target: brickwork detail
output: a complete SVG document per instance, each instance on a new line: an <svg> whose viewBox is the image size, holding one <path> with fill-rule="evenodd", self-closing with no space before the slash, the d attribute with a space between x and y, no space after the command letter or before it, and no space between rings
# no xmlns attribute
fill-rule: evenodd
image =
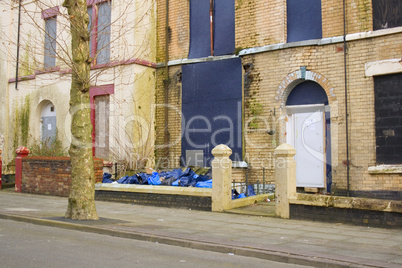
<svg viewBox="0 0 402 268"><path fill-rule="evenodd" d="M67 197L69 196L71 184L71 162L69 157L29 157L23 159L22 172L22 192L27 193L47 195ZM97 182L102 181L103 171L103 161L100 159L94 159L95 177Z"/></svg>
<svg viewBox="0 0 402 268"><path fill-rule="evenodd" d="M395 213L363 210L351 209L346 209L325 207L298 205L290 204L290 219L308 220L312 220L336 223L340 223L373 227L400 228L402 225L402 215L399 213Z"/></svg>
<svg viewBox="0 0 402 268"><path fill-rule="evenodd" d="M165 194L145 193L125 192L115 191L108 191L95 191L95 200L118 202L135 204L144 205L149 205L165 207L174 207L207 211L211 211L211 197L206 197L183 195L173 195Z"/></svg>

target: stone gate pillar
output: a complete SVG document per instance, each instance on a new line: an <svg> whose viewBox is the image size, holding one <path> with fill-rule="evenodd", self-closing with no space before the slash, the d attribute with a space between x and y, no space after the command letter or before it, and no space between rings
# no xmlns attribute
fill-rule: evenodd
<svg viewBox="0 0 402 268"><path fill-rule="evenodd" d="M211 161L212 169L212 211L217 211L221 212L226 209L230 209L231 195L231 186L232 162L229 157L232 153L232 150L226 145L221 144L217 146L211 151L215 158Z"/></svg>
<svg viewBox="0 0 402 268"><path fill-rule="evenodd" d="M274 152L275 156L275 184L276 206L276 215L282 218L290 218L290 208L288 198L292 195L296 193L296 163L293 157L297 151L290 145L284 143L277 147Z"/></svg>

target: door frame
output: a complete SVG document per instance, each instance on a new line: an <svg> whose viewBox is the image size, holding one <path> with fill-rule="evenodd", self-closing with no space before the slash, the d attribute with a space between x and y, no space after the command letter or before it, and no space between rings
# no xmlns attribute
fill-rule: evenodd
<svg viewBox="0 0 402 268"><path fill-rule="evenodd" d="M114 84L109 84L107 85L95 86L91 86L89 91L90 95L90 106L91 110L90 114L92 126L93 127L92 132L92 151L94 157L95 155L96 140L95 133L95 119L96 121L95 114L95 98L96 96L109 95L113 95L114 93Z"/></svg>

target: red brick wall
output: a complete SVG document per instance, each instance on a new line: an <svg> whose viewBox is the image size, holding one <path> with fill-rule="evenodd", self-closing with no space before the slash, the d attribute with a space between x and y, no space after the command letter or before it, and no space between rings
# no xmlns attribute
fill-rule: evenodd
<svg viewBox="0 0 402 268"><path fill-rule="evenodd" d="M28 193L39 194L65 197L69 196L71 180L71 162L69 157L39 157L28 157L23 159L22 182L22 193ZM100 159L94 159L95 178L97 183L98 182L102 181L103 171L103 161Z"/></svg>

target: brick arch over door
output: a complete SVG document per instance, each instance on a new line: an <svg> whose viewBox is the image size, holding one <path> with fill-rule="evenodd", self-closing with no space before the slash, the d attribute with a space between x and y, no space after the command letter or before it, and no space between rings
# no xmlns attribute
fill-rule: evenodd
<svg viewBox="0 0 402 268"><path fill-rule="evenodd" d="M299 84L305 81L313 81L319 84L323 88L327 95L328 99L328 104L331 108L331 115L337 114L337 98L335 94L335 90L327 78L325 78L322 74L307 70L303 71L301 67L301 69L293 72L286 76L279 85L275 95L275 101L279 104L280 108L279 129L279 137L280 143L286 143L286 136L285 109L287 99L291 91Z"/></svg>
<svg viewBox="0 0 402 268"><path fill-rule="evenodd" d="M333 88L328 79L327 79L321 74L314 72L308 70L304 72L302 70L298 70L291 73L284 78L278 87L275 96L275 101L280 103L280 107L283 108L285 107L288 96L295 86L303 82L308 80L313 81L319 84L325 91L328 97L329 105L336 100L336 96Z"/></svg>

